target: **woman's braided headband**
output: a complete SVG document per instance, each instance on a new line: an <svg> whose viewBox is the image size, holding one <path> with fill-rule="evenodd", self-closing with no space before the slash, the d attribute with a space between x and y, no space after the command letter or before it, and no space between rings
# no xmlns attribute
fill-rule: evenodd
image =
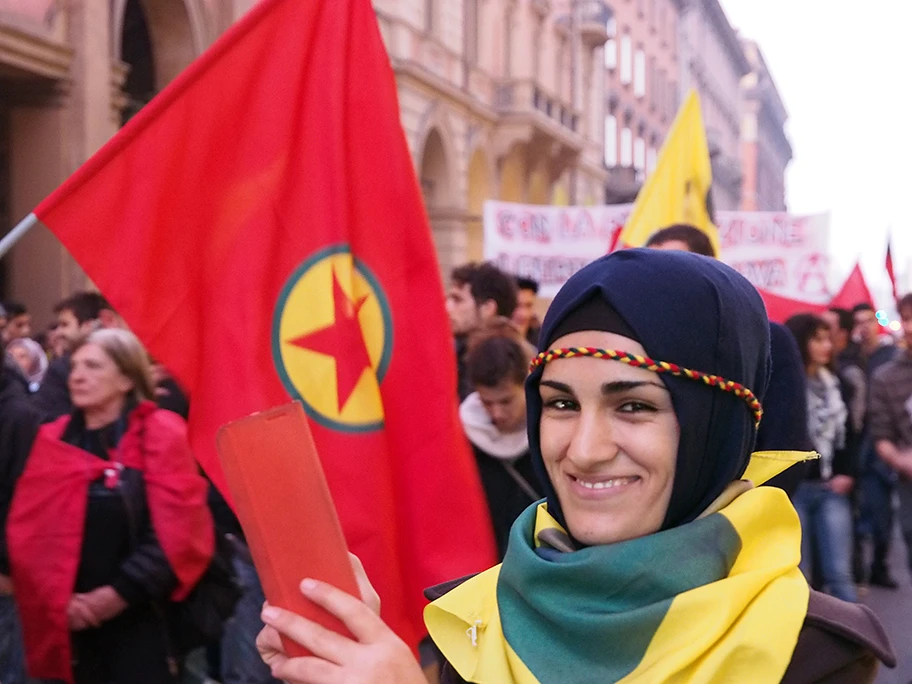
<svg viewBox="0 0 912 684"><path fill-rule="evenodd" d="M574 347L548 350L539 354L531 361L530 372L555 359L587 356L615 360L636 367L640 367L656 373L667 373L674 376L685 377L731 393L745 401L754 415L755 425L759 426L763 413L762 405L751 390L736 382L717 376L681 367L675 364L640 356L617 350L610 350L587 347Z"/></svg>

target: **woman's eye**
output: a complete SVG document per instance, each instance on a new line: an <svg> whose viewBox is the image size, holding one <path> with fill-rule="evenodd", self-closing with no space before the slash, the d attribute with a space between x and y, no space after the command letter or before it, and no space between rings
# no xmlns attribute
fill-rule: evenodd
<svg viewBox="0 0 912 684"><path fill-rule="evenodd" d="M568 399L560 398L545 401L544 408L554 409L560 411L569 411L576 410L577 406L576 402Z"/></svg>
<svg viewBox="0 0 912 684"><path fill-rule="evenodd" d="M634 401L628 401L619 407L619 412L632 413L655 412L656 410L654 406L642 402Z"/></svg>

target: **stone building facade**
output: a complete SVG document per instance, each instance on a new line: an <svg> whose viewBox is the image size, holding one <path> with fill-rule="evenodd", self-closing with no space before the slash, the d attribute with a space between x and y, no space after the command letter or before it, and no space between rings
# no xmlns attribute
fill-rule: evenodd
<svg viewBox="0 0 912 684"><path fill-rule="evenodd" d="M544 203L602 203L607 173L603 163L604 107L603 51L611 12L604 0L374 0L376 15L397 78L402 122L422 187L443 272L466 259L482 257L481 217L483 201L491 199ZM0 232L6 232L118 130L124 121L198 56L257 0L0 0ZM52 235L35 228L0 262L2 295L27 301L40 323L48 320L54 302L87 284L84 275Z"/></svg>
<svg viewBox="0 0 912 684"><path fill-rule="evenodd" d="M785 171L793 155L791 145L784 129L788 114L757 43L743 38L741 42L751 71L741 79L741 146L742 180L741 209L745 211L786 211L785 182Z"/></svg>

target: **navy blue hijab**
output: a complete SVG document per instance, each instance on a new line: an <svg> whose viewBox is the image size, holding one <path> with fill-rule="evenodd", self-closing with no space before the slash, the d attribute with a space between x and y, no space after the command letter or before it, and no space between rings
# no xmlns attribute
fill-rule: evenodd
<svg viewBox="0 0 912 684"><path fill-rule="evenodd" d="M716 260L687 252L638 249L618 251L594 261L570 278L552 302L541 328L539 351L550 349L558 336L566 333L565 319L595 298L602 298L653 359L720 376L747 386L763 402L770 370L768 321L764 305L755 288L733 269ZM734 480L742 476L757 438L753 415L743 399L693 380L662 374L658 376L669 390L680 427L680 437L673 490L663 530L692 521ZM545 490L550 513L566 527L560 505L542 461L539 438L541 403L538 385L543 371L541 366L526 380L529 444L536 469ZM617 331L617 320L612 327L592 329Z"/></svg>

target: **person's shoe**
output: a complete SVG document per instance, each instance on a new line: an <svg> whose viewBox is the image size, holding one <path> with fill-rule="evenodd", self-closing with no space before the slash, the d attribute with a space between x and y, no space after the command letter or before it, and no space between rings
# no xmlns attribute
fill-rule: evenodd
<svg viewBox="0 0 912 684"><path fill-rule="evenodd" d="M894 590L898 588L898 584L892 577L886 569L881 570L873 570L869 579L869 584L872 586L876 586L888 589Z"/></svg>

